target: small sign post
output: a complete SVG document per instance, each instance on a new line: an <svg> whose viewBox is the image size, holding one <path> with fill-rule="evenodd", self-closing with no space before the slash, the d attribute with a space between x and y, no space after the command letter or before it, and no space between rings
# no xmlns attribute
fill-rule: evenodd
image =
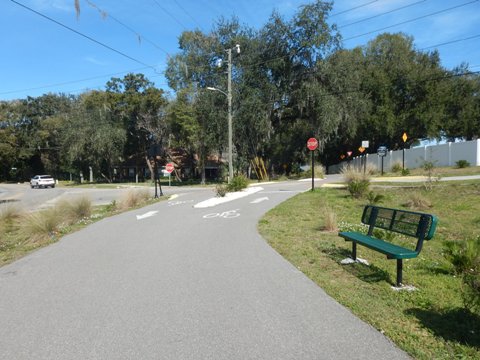
<svg viewBox="0 0 480 360"><path fill-rule="evenodd" d="M318 141L317 139L312 137L307 140L307 147L311 152L311 165L312 183L312 187L311 191L314 191L314 149L315 151L318 147Z"/></svg>
<svg viewBox="0 0 480 360"><path fill-rule="evenodd" d="M405 144L408 138L408 137L405 131L402 136L402 139L404 143L402 155L402 170L405 170Z"/></svg>
<svg viewBox="0 0 480 360"><path fill-rule="evenodd" d="M384 158L387 154L387 150L386 146L381 146L377 149L377 153L381 158L381 174L383 177L384 170L384 166L383 164Z"/></svg>

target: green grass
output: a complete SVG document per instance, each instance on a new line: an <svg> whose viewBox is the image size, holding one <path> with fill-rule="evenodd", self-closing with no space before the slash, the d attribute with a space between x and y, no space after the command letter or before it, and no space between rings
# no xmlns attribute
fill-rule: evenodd
<svg viewBox="0 0 480 360"><path fill-rule="evenodd" d="M381 206L403 208L409 198L419 194L431 203L432 207L425 211L438 216L439 220L436 236L425 244L418 258L404 261L404 282L417 288L414 292L396 292L392 290L396 276L396 262L378 253L360 246L358 250L359 256L369 260L370 266L359 264L343 266L339 264L340 260L350 255L352 246L334 233L321 231L325 226L325 208L335 212L340 230L352 228L360 229L360 219L366 199L353 199L345 189L324 188L300 194L272 210L260 221L259 228L261 233L276 250L325 290L328 294L347 307L355 314L381 331L412 356L419 359L480 359L480 317L463 309L461 293L462 284L443 254L443 243L448 240L460 241L479 233L480 211L480 182L470 182L466 185L445 183L436 184L430 192L416 188L378 188L374 191L385 196ZM402 243L412 245L416 243L415 239L405 238Z"/></svg>
<svg viewBox="0 0 480 360"><path fill-rule="evenodd" d="M463 176L476 175L480 175L480 166L472 166L464 168L457 168L455 166L451 167L434 167L433 171L434 171L435 176L445 177L454 176ZM426 172L422 167L414 169L409 169L410 173L409 176L425 176ZM384 173L384 176L401 176L401 173L388 172L390 173Z"/></svg>

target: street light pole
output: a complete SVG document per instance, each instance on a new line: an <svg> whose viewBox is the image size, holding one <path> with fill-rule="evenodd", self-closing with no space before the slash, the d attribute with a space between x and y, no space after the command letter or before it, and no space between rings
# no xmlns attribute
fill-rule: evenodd
<svg viewBox="0 0 480 360"><path fill-rule="evenodd" d="M236 46L227 50L227 72L228 76L227 87L227 93L221 90L214 87L207 87L207 90L217 91L227 96L228 108L228 156L229 170L228 183L230 183L233 178L233 132L232 117L233 119L232 110L232 51L234 48L238 55L240 52L240 45L237 44Z"/></svg>
<svg viewBox="0 0 480 360"><path fill-rule="evenodd" d="M233 155L232 150L233 144L232 135L233 131L232 126L232 50L231 48L227 50L228 56L228 81L227 90L228 112L228 152L229 172L228 183L232 182L233 176Z"/></svg>

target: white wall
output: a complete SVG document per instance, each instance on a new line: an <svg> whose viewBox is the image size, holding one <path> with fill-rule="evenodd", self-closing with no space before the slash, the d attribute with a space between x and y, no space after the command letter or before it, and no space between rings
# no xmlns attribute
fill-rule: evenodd
<svg viewBox="0 0 480 360"><path fill-rule="evenodd" d="M469 162L471 166L480 166L480 139L471 141L455 143L448 143L439 145L425 146L409 149L405 149L405 168L412 169L422 167L425 161L432 161L435 166L454 166L458 160L465 160ZM391 170L392 166L396 163L402 164L402 149L395 151L388 151L387 155L383 160L384 171L387 172ZM381 169L381 157L376 154L367 154L367 165L374 166L379 170ZM348 163L347 160L335 165L329 166L329 173L338 173L342 167ZM358 156L350 160L350 165L357 167L361 166L362 159Z"/></svg>

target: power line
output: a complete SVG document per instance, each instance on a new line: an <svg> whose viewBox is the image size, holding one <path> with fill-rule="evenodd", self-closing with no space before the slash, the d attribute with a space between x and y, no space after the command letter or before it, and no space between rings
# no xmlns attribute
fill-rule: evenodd
<svg viewBox="0 0 480 360"><path fill-rule="evenodd" d="M0 95L3 95L23 92L37 90L45 89L53 87L68 85L93 80L101 79L107 77L112 77L118 75L144 70L151 67L144 67L126 71L118 72L92 77L76 80L68 81L60 83L46 85L42 85L42 86L23 89L4 92L0 92Z"/></svg>
<svg viewBox="0 0 480 360"><path fill-rule="evenodd" d="M348 9L341 11L337 13L332 14L330 17L332 17L340 15L357 9L367 6L376 2L378 2L378 0L374 0L367 3L362 4Z"/></svg>
<svg viewBox="0 0 480 360"><path fill-rule="evenodd" d="M379 14L362 19L351 23L339 26L338 25L338 29L344 28L353 25L370 20L388 14L405 9L406 8L417 5L426 1L428 0L422 0L401 7L390 10Z"/></svg>
<svg viewBox="0 0 480 360"><path fill-rule="evenodd" d="M436 47L447 45L451 44L468 40L480 37L480 34L460 39L458 39L434 45L422 48L419 50L424 50Z"/></svg>
<svg viewBox="0 0 480 360"><path fill-rule="evenodd" d="M58 21L39 12L29 7L14 0L9 0L12 2L40 16L64 28L101 46L126 58L147 67L152 68L156 72L155 67L151 66L120 51L93 38L74 29Z"/></svg>
<svg viewBox="0 0 480 360"><path fill-rule="evenodd" d="M188 17L190 17L196 25L200 28L202 28L202 27L198 22L177 0L174 0L174 1L181 10L186 13Z"/></svg>
<svg viewBox="0 0 480 360"><path fill-rule="evenodd" d="M157 0L153 0L156 5L164 12L168 15L176 22L185 30L188 28L181 22L172 14L161 5Z"/></svg>
<svg viewBox="0 0 480 360"><path fill-rule="evenodd" d="M128 30L136 35L141 42L142 38L144 40L159 50L163 52L168 56L170 57L170 54L165 50L161 47L138 32L109 13L103 10L90 0L86 0L87 3L92 7L96 9L100 13L102 17L108 17L110 18Z"/></svg>
<svg viewBox="0 0 480 360"><path fill-rule="evenodd" d="M344 39L342 40L346 41L361 37L367 35L388 29L394 27L408 23L420 20L428 17L449 11L455 9L466 6L479 1L480 0L475 0L445 9L431 13L415 18L411 19L398 23L381 28L374 30L361 34Z"/></svg>

